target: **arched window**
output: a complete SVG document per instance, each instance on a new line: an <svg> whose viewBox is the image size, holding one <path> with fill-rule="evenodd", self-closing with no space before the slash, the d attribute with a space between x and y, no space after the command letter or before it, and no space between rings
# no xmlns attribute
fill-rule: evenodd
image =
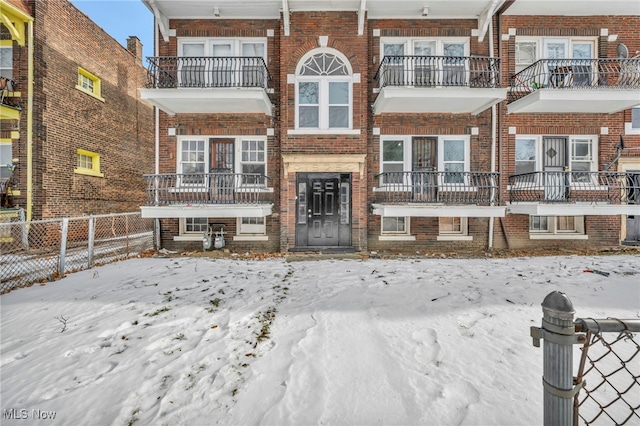
<svg viewBox="0 0 640 426"><path fill-rule="evenodd" d="M308 53L299 63L296 75L296 129L330 130L335 129L351 129L352 123L352 74L350 65L346 58L336 51L328 49L319 49Z"/></svg>

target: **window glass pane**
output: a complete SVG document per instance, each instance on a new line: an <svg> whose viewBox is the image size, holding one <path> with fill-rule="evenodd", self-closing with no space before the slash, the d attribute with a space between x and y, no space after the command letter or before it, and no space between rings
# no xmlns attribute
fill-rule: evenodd
<svg viewBox="0 0 640 426"><path fill-rule="evenodd" d="M535 171L536 161L536 139L516 139L516 148L515 152L516 168L515 172L518 174L531 173Z"/></svg>
<svg viewBox="0 0 640 426"><path fill-rule="evenodd" d="M634 107L632 110L632 128L636 129L640 129L640 107Z"/></svg>
<svg viewBox="0 0 640 426"><path fill-rule="evenodd" d="M444 56L464 56L464 46L466 46L462 43L445 43L443 47L443 52Z"/></svg>
<svg viewBox="0 0 640 426"><path fill-rule="evenodd" d="M593 43L573 43L572 46L573 53L572 57L576 59L593 58L592 47L593 49Z"/></svg>
<svg viewBox="0 0 640 426"><path fill-rule="evenodd" d="M516 64L521 65L529 65L534 63L536 59L536 52L537 42L517 42L515 46L516 52L515 50L516 58Z"/></svg>
<svg viewBox="0 0 640 426"><path fill-rule="evenodd" d="M464 172L464 165L460 163L448 163L444 165L445 172Z"/></svg>
<svg viewBox="0 0 640 426"><path fill-rule="evenodd" d="M547 216L529 216L529 220L530 222L529 227L530 231L547 231L548 229L548 220Z"/></svg>
<svg viewBox="0 0 640 426"><path fill-rule="evenodd" d="M264 175L265 173L265 166L264 164L256 163L245 163L247 164L242 164L241 167L242 173L253 174L257 174Z"/></svg>
<svg viewBox="0 0 640 426"><path fill-rule="evenodd" d="M557 219L557 230L560 231L575 231L575 217L573 216L559 216L555 219Z"/></svg>
<svg viewBox="0 0 640 426"><path fill-rule="evenodd" d="M399 141L385 140L383 143L383 161L403 161L404 158L403 141Z"/></svg>
<svg viewBox="0 0 640 426"><path fill-rule="evenodd" d="M573 159L582 159L589 160L591 159L590 150L590 145L589 141L574 141L573 146Z"/></svg>
<svg viewBox="0 0 640 426"><path fill-rule="evenodd" d="M385 233L389 232L392 233L406 233L405 222L405 217L382 217L382 232Z"/></svg>
<svg viewBox="0 0 640 426"><path fill-rule="evenodd" d="M309 107L307 106L301 106L299 109L299 127L304 128L319 128L319 108L316 106Z"/></svg>
<svg viewBox="0 0 640 426"><path fill-rule="evenodd" d="M302 65L301 75L349 75L349 73L345 63L338 57L332 54L323 52L312 56Z"/></svg>
<svg viewBox="0 0 640 426"><path fill-rule="evenodd" d="M400 56L404 55L404 44L386 44L385 42L383 49L384 56Z"/></svg>
<svg viewBox="0 0 640 426"><path fill-rule="evenodd" d="M439 217L439 229L440 233L460 233L462 229L461 226L461 221L460 217Z"/></svg>
<svg viewBox="0 0 640 426"><path fill-rule="evenodd" d="M563 41L559 42L547 42L546 47L546 54L548 59L562 59L566 58L566 42Z"/></svg>
<svg viewBox="0 0 640 426"><path fill-rule="evenodd" d="M232 46L229 42L224 44L216 44L212 45L212 56L217 57L225 57L232 56Z"/></svg>
<svg viewBox="0 0 640 426"><path fill-rule="evenodd" d="M183 44L182 46L183 56L204 56L204 44L202 43L189 43L187 44Z"/></svg>
<svg viewBox="0 0 640 426"><path fill-rule="evenodd" d="M14 78L13 77L13 67L12 54L13 50L11 46L0 46L0 76L10 79Z"/></svg>
<svg viewBox="0 0 640 426"><path fill-rule="evenodd" d="M414 45L414 55L421 56L430 56L435 55L436 50L434 41L416 41Z"/></svg>
<svg viewBox="0 0 640 426"><path fill-rule="evenodd" d="M208 225L208 218L185 218L185 232L196 233L202 233L207 229Z"/></svg>
<svg viewBox="0 0 640 426"><path fill-rule="evenodd" d="M464 161L464 141L460 140L445 140L443 148L444 148L444 161Z"/></svg>
<svg viewBox="0 0 640 426"><path fill-rule="evenodd" d="M349 104L349 84L346 82L329 82L329 103L333 105L336 104Z"/></svg>
<svg viewBox="0 0 640 426"><path fill-rule="evenodd" d="M247 57L264 57L265 47L264 43L242 43L242 56Z"/></svg>
<svg viewBox="0 0 640 426"><path fill-rule="evenodd" d="M299 104L318 104L319 100L319 86L318 82L299 82Z"/></svg>
<svg viewBox="0 0 640 426"><path fill-rule="evenodd" d="M331 106L329 109L329 128L347 128L349 123L349 119L348 115L349 111L349 106Z"/></svg>

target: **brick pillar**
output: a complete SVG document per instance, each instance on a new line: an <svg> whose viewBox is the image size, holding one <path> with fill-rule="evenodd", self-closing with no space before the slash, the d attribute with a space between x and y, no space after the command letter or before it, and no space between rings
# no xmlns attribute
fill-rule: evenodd
<svg viewBox="0 0 640 426"><path fill-rule="evenodd" d="M143 46L140 40L135 36L130 36L127 40L127 48L136 58L142 64L143 54Z"/></svg>

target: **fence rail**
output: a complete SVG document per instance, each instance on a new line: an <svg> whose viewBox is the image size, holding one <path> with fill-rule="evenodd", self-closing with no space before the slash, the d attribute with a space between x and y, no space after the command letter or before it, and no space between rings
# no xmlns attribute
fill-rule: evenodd
<svg viewBox="0 0 640 426"><path fill-rule="evenodd" d="M557 202L561 203L572 202L604 202L612 204L635 204L640 202L640 182L623 172L610 172L554 171L528 173L509 176L509 194L511 202L546 202L550 203Z"/></svg>
<svg viewBox="0 0 640 426"><path fill-rule="evenodd" d="M485 204L499 202L499 193L498 188L500 174L487 172L452 172L430 171L414 171L412 172L385 172L378 175L380 179L380 186L377 196L383 202L391 203L396 202L460 204Z"/></svg>
<svg viewBox="0 0 640 426"><path fill-rule="evenodd" d="M640 340L635 333L640 333L640 319L574 319L575 310L566 294L556 291L547 295L542 304L543 312L542 327L531 327L534 346L540 347L540 340L544 339L543 357L544 425L567 426L573 425L612 424L619 425L640 424ZM573 376L573 344L582 344L580 360L576 376Z"/></svg>
<svg viewBox="0 0 640 426"><path fill-rule="evenodd" d="M500 58L453 56L429 56L403 55L401 56L384 56L374 78L378 81L379 87L392 86L438 87L500 88L500 78Z"/></svg>
<svg viewBox="0 0 640 426"><path fill-rule="evenodd" d="M547 59L539 60L510 78L510 86L508 96L508 102L513 102L539 89L557 89L561 90L586 89L610 90L615 89L640 89L640 58L624 58L610 59L587 58L583 59Z"/></svg>
<svg viewBox="0 0 640 426"><path fill-rule="evenodd" d="M147 88L200 88L257 87L266 88L271 78L266 65L262 57L187 57L161 56L159 57L148 57L148 77Z"/></svg>
<svg viewBox="0 0 640 426"><path fill-rule="evenodd" d="M0 293L7 292L17 287L27 286L37 282L56 279L67 273L87 269L99 265L129 258L154 248L153 219L143 219L139 213L129 213L31 221L24 221L24 214L19 212L0 221Z"/></svg>
<svg viewBox="0 0 640 426"><path fill-rule="evenodd" d="M225 173L156 174L143 176L147 183L147 206L186 204L260 204L271 202L272 194L267 187L267 177L259 174L243 173Z"/></svg>

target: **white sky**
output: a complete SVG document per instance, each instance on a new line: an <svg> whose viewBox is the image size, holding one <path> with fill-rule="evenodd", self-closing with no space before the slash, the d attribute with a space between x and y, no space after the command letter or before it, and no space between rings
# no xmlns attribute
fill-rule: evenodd
<svg viewBox="0 0 640 426"><path fill-rule="evenodd" d="M528 328L541 325L541 300L554 289L568 293L579 317L640 318L640 256L621 255L600 257L571 256L504 259L479 259L331 260L292 262L276 259L263 260L188 258L134 259L72 274L57 282L16 290L1 296L1 396L2 424L145 425L305 425L309 424L382 425L538 425L542 423L542 348L533 347ZM56 416L46 422L33 419L38 412ZM609 277L582 271L588 268L611 272Z"/></svg>

